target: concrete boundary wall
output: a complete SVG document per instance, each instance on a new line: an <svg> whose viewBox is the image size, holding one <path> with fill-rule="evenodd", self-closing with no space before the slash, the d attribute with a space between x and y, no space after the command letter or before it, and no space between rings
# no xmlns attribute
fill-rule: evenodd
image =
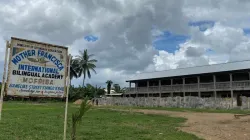
<svg viewBox="0 0 250 140"><path fill-rule="evenodd" d="M250 97L241 97L242 102L242 106L237 106L237 102L235 97L233 100L233 106L231 98L216 98L212 97L208 98L203 98L188 96L185 97L167 97L163 98L157 97L140 97L134 98L128 97L130 98L122 97L115 97L99 98L98 100L98 104L101 105L106 105L129 106L150 107L163 107L184 108L202 108L221 109L235 109L233 108L242 109L250 109Z"/></svg>

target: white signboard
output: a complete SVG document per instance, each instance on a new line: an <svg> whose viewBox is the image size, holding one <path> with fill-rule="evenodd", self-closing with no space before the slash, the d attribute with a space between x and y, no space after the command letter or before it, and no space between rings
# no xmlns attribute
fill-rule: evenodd
<svg viewBox="0 0 250 140"><path fill-rule="evenodd" d="M12 96L47 97L64 97L64 93L66 93L66 88L67 64L68 50L66 47L60 46L44 43L27 40L12 37L11 41L8 71L7 87L7 95Z"/></svg>

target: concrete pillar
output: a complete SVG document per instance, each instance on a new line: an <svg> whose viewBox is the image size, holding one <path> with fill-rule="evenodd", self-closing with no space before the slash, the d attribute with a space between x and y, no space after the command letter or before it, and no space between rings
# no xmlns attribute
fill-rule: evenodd
<svg viewBox="0 0 250 140"><path fill-rule="evenodd" d="M213 75L213 81L214 87L213 85L214 89L214 96L216 100L217 97L216 84L216 75Z"/></svg>
<svg viewBox="0 0 250 140"><path fill-rule="evenodd" d="M131 81L129 81L129 92L128 93L130 97L131 92L132 94L131 85ZM125 96L126 96L126 95L125 94Z"/></svg>
<svg viewBox="0 0 250 140"><path fill-rule="evenodd" d="M129 82L129 93L130 95L132 91L131 90L131 82Z"/></svg>
<svg viewBox="0 0 250 140"><path fill-rule="evenodd" d="M170 94L170 97L173 97L174 96L172 91Z"/></svg>
<svg viewBox="0 0 250 140"><path fill-rule="evenodd" d="M149 81L147 79L147 92L149 98Z"/></svg>
<svg viewBox="0 0 250 140"><path fill-rule="evenodd" d="M170 96L173 97L173 79L171 79L171 91Z"/></svg>
<svg viewBox="0 0 250 140"><path fill-rule="evenodd" d="M183 97L185 97L185 78L181 78L183 79L183 84L182 89L183 93Z"/></svg>
<svg viewBox="0 0 250 140"><path fill-rule="evenodd" d="M198 89L198 97L201 97L200 86L200 76L197 77Z"/></svg>
<svg viewBox="0 0 250 140"><path fill-rule="evenodd" d="M137 98L138 96L138 82L136 82L135 85L135 92Z"/></svg>
<svg viewBox="0 0 250 140"><path fill-rule="evenodd" d="M231 104L233 108L233 91L232 84L233 80L232 73L230 73L230 85L231 97L231 101L232 103Z"/></svg>
<svg viewBox="0 0 250 140"><path fill-rule="evenodd" d="M161 97L161 80L159 80L159 85L158 83L159 91L159 97Z"/></svg>

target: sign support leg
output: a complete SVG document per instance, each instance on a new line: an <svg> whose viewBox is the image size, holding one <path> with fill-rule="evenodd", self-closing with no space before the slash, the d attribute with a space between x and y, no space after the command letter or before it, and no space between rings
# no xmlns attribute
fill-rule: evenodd
<svg viewBox="0 0 250 140"><path fill-rule="evenodd" d="M0 120L1 122L2 112L3 101L3 97L6 81L5 83L6 77L6 73L7 61L8 51L9 45L9 41L7 41L6 44L5 59L4 65L4 69L2 83L1 91L0 102Z"/></svg>
<svg viewBox="0 0 250 140"><path fill-rule="evenodd" d="M63 140L66 140L66 136L67 124L67 120L68 106L68 98L70 83L70 68L71 62L70 61L72 56L70 54L68 57L68 68L67 83L67 89L66 98L65 113L64 128L64 136Z"/></svg>

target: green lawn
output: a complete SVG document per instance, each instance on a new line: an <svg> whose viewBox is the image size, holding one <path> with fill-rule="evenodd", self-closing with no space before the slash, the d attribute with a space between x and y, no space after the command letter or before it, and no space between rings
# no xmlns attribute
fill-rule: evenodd
<svg viewBox="0 0 250 140"><path fill-rule="evenodd" d="M231 109L230 110L222 109L207 109L191 108L176 108L160 107L139 107L123 106L107 106L104 108L108 108L123 109L145 109L162 110L170 111L187 112L196 112L217 113L223 113L240 114L249 114L250 112L250 110ZM102 108L101 106L100 108Z"/></svg>
<svg viewBox="0 0 250 140"><path fill-rule="evenodd" d="M79 126L77 133L79 140L152 140L194 140L198 139L196 136L182 132L177 130L176 127L181 126L185 119L183 118L175 118L166 116L146 115L137 113L121 112L109 111L111 110L93 108L86 115L84 119ZM36 104L16 102L5 102L3 108L3 113L2 120L0 123L0 140L62 140L63 136L64 107L65 104L59 103ZM71 119L71 112L77 109L75 105L70 105L69 110L69 119ZM69 120L68 131L68 140L70 135L70 122Z"/></svg>

